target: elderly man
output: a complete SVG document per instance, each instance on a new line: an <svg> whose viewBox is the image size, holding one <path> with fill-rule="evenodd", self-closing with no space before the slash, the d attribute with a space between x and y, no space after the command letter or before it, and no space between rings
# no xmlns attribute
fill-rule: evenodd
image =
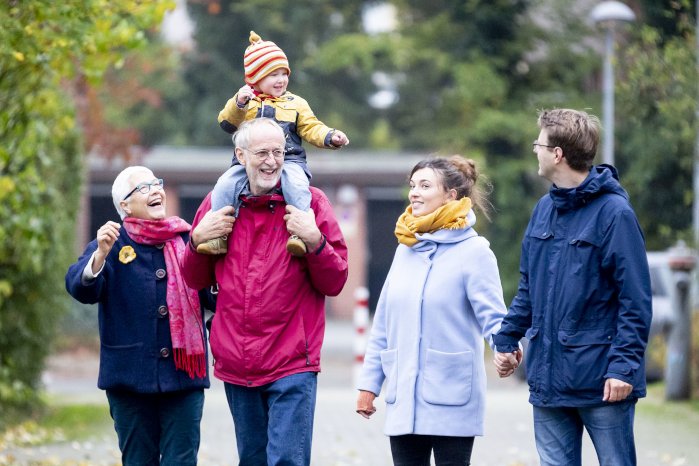
<svg viewBox="0 0 699 466"><path fill-rule="evenodd" d="M96 239L89 243L82 256L69 269L66 276L66 288L73 297L83 303L99 303L100 364L98 386L106 391L124 465L196 465L205 388L209 387L206 357L206 336L203 323L203 306L207 296L185 285L178 265L186 249L190 225L180 218L166 216L166 196L162 179L158 179L147 167L133 166L125 169L116 177L112 189L113 202L124 224L109 221L99 228Z"/></svg>
<svg viewBox="0 0 699 466"><path fill-rule="evenodd" d="M219 290L216 313L211 330L211 346L216 376L223 381L235 427L237 446L241 465L309 465L318 373L320 369L320 352L324 334L324 297L338 295L347 280L347 253L345 243L329 202L322 191L312 187L311 211L305 212L285 203L280 187L285 143L283 130L271 119L261 118L242 123L235 135L235 155L246 170L248 185L241 195L240 213L234 220L232 206L211 212L210 194L205 198L196 215L191 238L183 263L184 276L190 286L197 288L218 284ZM195 250L198 244L223 235L233 235L232 247L222 256L202 255ZM305 243L308 253L298 258L285 252L289 234L295 235Z"/></svg>
<svg viewBox="0 0 699 466"><path fill-rule="evenodd" d="M651 297L649 272L643 235L626 192L619 183L616 169L609 165L592 166L599 140L599 120L585 112L568 109L542 111L538 118L539 136L532 146L539 163L539 175L553 183L549 193L541 198L534 209L522 243L519 288L499 331L493 338L497 348L495 363L501 376L509 376L522 358L516 344L525 335L530 341L527 360L527 373L533 410L535 439L542 466L581 465L582 430L586 428L595 447L600 465L636 465L633 426L635 404L646 392L644 355L651 321Z"/></svg>

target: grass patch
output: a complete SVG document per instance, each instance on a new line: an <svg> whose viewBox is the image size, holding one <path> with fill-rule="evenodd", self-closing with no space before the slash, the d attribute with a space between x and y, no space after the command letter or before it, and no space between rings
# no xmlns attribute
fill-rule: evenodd
<svg viewBox="0 0 699 466"><path fill-rule="evenodd" d="M694 399L682 401L669 401L665 399L665 382L661 382L648 385L647 390L647 398L641 399L636 408L638 412L650 417L656 417L664 419L673 419L679 421L689 421L695 425L699 425L699 399Z"/></svg>
<svg viewBox="0 0 699 466"><path fill-rule="evenodd" d="M81 440L102 432L111 428L112 424L112 420L109 414L109 408L103 404L87 404L83 405L62 405L50 406L42 420L41 425L48 429L57 430L61 430L66 438L72 440Z"/></svg>
<svg viewBox="0 0 699 466"><path fill-rule="evenodd" d="M0 434L0 451L8 448L34 446L58 442L84 440L106 432L111 428L112 422L108 409L105 405L83 404L74 404L70 405L56 405L46 407L42 415L36 417L11 426Z"/></svg>

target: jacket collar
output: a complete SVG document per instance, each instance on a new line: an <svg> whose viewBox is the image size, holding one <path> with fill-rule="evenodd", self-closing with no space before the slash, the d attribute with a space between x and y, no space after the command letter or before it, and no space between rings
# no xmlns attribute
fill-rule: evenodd
<svg viewBox="0 0 699 466"><path fill-rule="evenodd" d="M579 186L572 188L559 188L554 184L549 191L549 195L556 209L562 211L574 210L579 208L590 202L596 198L606 193L613 193L621 195L628 200L628 195L619 182L618 172L612 165L602 164L601 165L593 166L585 180Z"/></svg>

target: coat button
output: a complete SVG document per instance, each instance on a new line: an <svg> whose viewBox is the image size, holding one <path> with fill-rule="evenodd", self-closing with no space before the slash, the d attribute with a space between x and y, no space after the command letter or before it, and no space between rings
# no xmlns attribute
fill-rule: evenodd
<svg viewBox="0 0 699 466"><path fill-rule="evenodd" d="M169 357L170 353L169 349L167 348L162 348L160 351L160 355L162 358L166 358Z"/></svg>
<svg viewBox="0 0 699 466"><path fill-rule="evenodd" d="M158 313L160 317L164 317L168 315L168 310L167 306L163 305L158 308Z"/></svg>
<svg viewBox="0 0 699 466"><path fill-rule="evenodd" d="M165 269L159 269L157 270L156 270L155 274L158 279L161 279L165 277L166 275L166 273Z"/></svg>

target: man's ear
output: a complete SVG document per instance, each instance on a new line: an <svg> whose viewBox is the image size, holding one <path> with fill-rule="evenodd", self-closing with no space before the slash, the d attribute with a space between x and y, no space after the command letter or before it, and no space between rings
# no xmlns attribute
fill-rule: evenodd
<svg viewBox="0 0 699 466"><path fill-rule="evenodd" d="M554 149L554 154L556 158L556 162L559 163L565 161L565 157L563 151L564 150L560 147L556 146Z"/></svg>
<svg viewBox="0 0 699 466"><path fill-rule="evenodd" d="M241 148L237 147L235 149L235 155L240 164L244 166L245 164L245 159L243 155L243 151Z"/></svg>

